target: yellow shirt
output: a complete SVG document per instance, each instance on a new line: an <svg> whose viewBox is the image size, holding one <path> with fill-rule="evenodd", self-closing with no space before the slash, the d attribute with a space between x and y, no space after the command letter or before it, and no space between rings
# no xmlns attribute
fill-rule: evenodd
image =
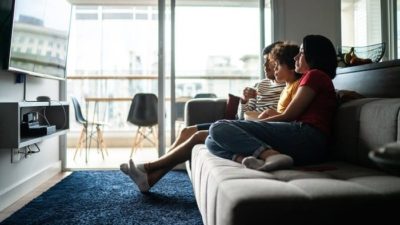
<svg viewBox="0 0 400 225"><path fill-rule="evenodd" d="M282 113L284 112L289 104L292 100L297 91L298 87L299 87L300 79L297 79L296 81L290 84L287 84L281 93L277 106L277 112Z"/></svg>

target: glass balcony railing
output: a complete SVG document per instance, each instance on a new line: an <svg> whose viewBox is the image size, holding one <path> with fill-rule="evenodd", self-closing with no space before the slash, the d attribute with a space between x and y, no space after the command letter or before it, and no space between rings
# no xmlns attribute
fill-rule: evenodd
<svg viewBox="0 0 400 225"><path fill-rule="evenodd" d="M67 92L68 96L76 96L81 103L85 117L91 120L97 120L104 121L108 124L104 129L106 134L112 132L119 133L130 132L136 129L133 125L129 124L126 120L132 98L137 93L144 92L157 94L157 76L119 76L115 77L93 76L88 77L84 76L69 76L67 82ZM186 101L194 97L198 93L214 93L220 98L226 98L229 92L240 96L242 89L246 86L252 86L259 78L255 76L221 75L219 76L188 76L176 78L175 101L181 104L175 104L175 112L181 115L183 110L181 102ZM168 94L165 100L166 112L165 120L167 125L167 131L169 133L172 125L168 124L171 120L171 99ZM82 126L71 119L70 132L79 132ZM170 79L168 76L165 83L169 84ZM171 88L167 86L167 93L170 93ZM70 115L74 115L73 108L71 108Z"/></svg>

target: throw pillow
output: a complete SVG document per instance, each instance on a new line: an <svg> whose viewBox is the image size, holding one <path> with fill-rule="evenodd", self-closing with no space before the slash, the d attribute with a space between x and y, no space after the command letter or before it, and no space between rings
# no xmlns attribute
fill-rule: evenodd
<svg viewBox="0 0 400 225"><path fill-rule="evenodd" d="M338 103L339 105L349 101L362 98L366 97L354 91L346 90L336 90L337 100L338 98Z"/></svg>
<svg viewBox="0 0 400 225"><path fill-rule="evenodd" d="M233 120L236 119L236 115L237 115L238 108L240 101L240 97L236 96L232 94L228 94L227 104L224 116L224 120L225 119Z"/></svg>

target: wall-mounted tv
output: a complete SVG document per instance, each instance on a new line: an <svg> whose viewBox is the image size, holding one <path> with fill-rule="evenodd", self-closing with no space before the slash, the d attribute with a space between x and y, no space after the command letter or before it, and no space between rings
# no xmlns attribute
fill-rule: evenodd
<svg viewBox="0 0 400 225"><path fill-rule="evenodd" d="M66 0L1 0L0 11L0 64L2 69L17 73L57 79L66 79L66 70L68 43L69 37L71 10L71 4Z"/></svg>

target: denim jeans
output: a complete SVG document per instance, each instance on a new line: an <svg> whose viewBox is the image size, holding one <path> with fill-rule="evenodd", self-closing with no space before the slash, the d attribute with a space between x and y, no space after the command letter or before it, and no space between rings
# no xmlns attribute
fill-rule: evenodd
<svg viewBox="0 0 400 225"><path fill-rule="evenodd" d="M223 158L232 159L237 155L248 156L252 155L258 157L261 152L268 149L273 149L283 154L286 154L292 157L295 165L301 165L321 162L325 159L326 153L327 138L325 134L309 125L299 122L269 122L238 120L221 120L212 124L209 130L209 135L206 140L206 144L211 153Z"/></svg>

